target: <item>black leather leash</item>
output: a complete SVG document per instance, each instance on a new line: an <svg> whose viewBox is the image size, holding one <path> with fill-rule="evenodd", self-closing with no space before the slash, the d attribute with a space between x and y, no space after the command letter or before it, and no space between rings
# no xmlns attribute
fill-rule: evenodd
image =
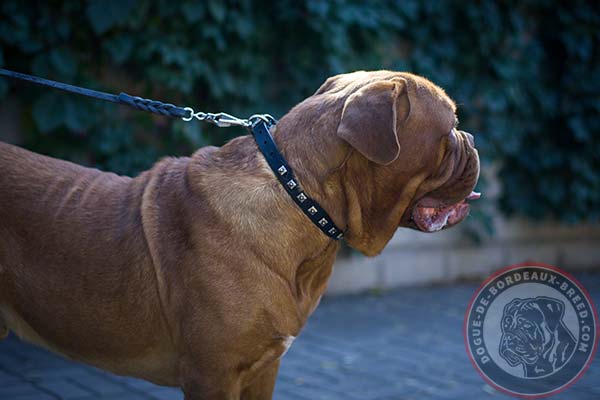
<svg viewBox="0 0 600 400"><path fill-rule="evenodd" d="M4 69L0 69L0 75L27 81L32 83L57 89L101 100L128 105L139 110L146 111L157 114L178 118L188 117L191 113L184 108L170 104L121 93L117 95L107 93L71 85L50 80Z"/></svg>
<svg viewBox="0 0 600 400"><path fill-rule="evenodd" d="M335 225L332 219L323 208L304 191L289 165L277 147L268 129L275 124L276 120L268 114L260 115L254 115L247 119L240 119L225 113L214 113L195 112L191 107L179 107L171 104L130 95L122 92L118 95L93 90L33 76L0 68L0 76L4 76L23 80L40 85L101 100L127 105L139 110L176 118L180 118L187 122L196 119L214 124L220 127L239 126L246 127L253 136L260 150L273 172L288 194L309 219L325 234L335 240L340 240L344 234L342 230Z"/></svg>

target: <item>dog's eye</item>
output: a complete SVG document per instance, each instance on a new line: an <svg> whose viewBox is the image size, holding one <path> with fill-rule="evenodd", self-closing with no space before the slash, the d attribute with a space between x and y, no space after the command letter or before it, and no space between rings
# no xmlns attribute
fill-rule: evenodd
<svg viewBox="0 0 600 400"><path fill-rule="evenodd" d="M532 326L531 322L523 318L518 318L517 323L518 321L519 326L520 326L523 328L528 329L532 327Z"/></svg>

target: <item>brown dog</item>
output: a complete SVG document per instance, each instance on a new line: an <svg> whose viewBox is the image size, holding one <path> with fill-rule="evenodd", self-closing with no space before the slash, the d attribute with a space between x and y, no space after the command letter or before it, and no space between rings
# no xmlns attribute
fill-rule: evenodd
<svg viewBox="0 0 600 400"><path fill-rule="evenodd" d="M187 399L270 399L281 357L298 334L324 292L340 244L318 230L289 198L249 136L242 136L220 148L204 147L189 158L167 158L133 180L43 156L0 143L0 335L9 329L26 340L62 354L120 374L140 377L160 384L181 386ZM275 140L307 193L316 199L346 233L347 244L372 257L380 252L399 226L433 232L461 221L469 211L466 202L479 176L479 160L470 135L456 129L455 106L442 90L425 79L406 73L379 71L341 75L328 79L315 94L292 109L273 129Z"/></svg>

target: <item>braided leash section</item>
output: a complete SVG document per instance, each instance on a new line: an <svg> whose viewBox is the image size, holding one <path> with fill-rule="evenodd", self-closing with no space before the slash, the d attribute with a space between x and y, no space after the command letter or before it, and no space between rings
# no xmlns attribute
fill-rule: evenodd
<svg viewBox="0 0 600 400"><path fill-rule="evenodd" d="M174 105L169 103L162 103L162 102L129 95L125 93L120 93L118 96L119 101L139 110L151 112L160 115L164 115L176 118L183 118L189 116L189 110Z"/></svg>

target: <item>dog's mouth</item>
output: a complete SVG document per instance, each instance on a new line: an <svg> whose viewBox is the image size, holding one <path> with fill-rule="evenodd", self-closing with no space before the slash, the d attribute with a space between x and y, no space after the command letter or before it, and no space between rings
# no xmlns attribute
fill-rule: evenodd
<svg viewBox="0 0 600 400"><path fill-rule="evenodd" d="M500 355L507 361L509 365L513 367L518 365L523 362L522 361L517 354L513 350L509 349L504 349L504 350L500 352Z"/></svg>
<svg viewBox="0 0 600 400"><path fill-rule="evenodd" d="M531 354L531 344L522 338L523 334L508 332L502 336L501 341L500 354L512 367L524 362L528 362L532 359Z"/></svg>
<svg viewBox="0 0 600 400"><path fill-rule="evenodd" d="M469 213L470 207L467 201L479 199L482 194L472 191L466 198L459 202L451 205L447 205L439 201L427 197L420 200L413 209L412 214L412 218L418 229L424 232L435 232L447 227L452 226L462 221Z"/></svg>

